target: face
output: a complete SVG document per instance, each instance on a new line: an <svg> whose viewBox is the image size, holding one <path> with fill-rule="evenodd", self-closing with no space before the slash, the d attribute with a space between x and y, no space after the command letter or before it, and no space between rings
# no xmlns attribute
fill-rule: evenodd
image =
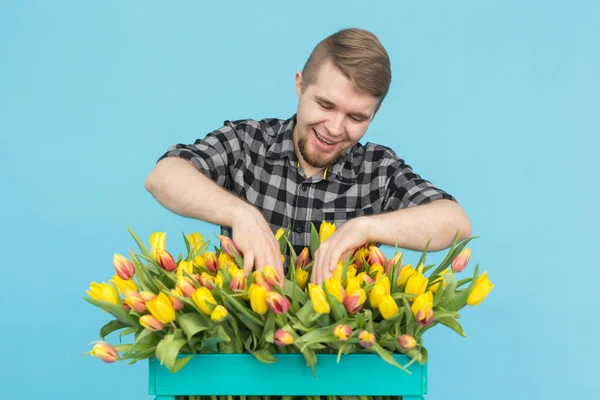
<svg viewBox="0 0 600 400"><path fill-rule="evenodd" d="M320 69L315 83L303 87L301 72L296 74L296 88L298 99L297 122L293 134L295 146L303 168L322 169L334 163L344 151L359 141L365 134L376 111L379 99L373 96L357 91L349 79L331 63L326 63Z"/></svg>

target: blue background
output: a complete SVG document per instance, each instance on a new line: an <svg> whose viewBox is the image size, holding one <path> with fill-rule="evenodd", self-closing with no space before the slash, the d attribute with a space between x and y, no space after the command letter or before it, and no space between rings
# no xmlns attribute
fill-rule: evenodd
<svg viewBox="0 0 600 400"><path fill-rule="evenodd" d="M66 2L62 1L3 1L0 7L0 142L2 286L0 329L0 390L2 398L147 399L147 363L107 365L94 358L82 356L108 316L81 300L90 281L105 281L113 274L112 255L134 247L125 227L130 225L145 239L155 230L168 232L169 249L181 250L180 231L217 232L212 226L173 215L156 203L143 187L144 179L164 150L175 142L189 142L220 126L225 119L276 117L287 118L295 112L294 73L301 68L316 42L342 27L358 26L376 32L391 56L393 73L392 89L364 140L390 145L417 171L458 198L472 220L474 236L472 261L487 269L496 288L482 306L466 309L461 320L469 338L465 339L444 328L425 335L430 354L430 399L589 398L598 396L598 316L597 253L593 249L599 234L596 200L599 193L598 170L591 157L598 152L600 125L600 5L593 1L332 2L320 1L301 2L172 2L163 5L145 1ZM382 382L360 382L358 370L357 384L377 385Z"/></svg>

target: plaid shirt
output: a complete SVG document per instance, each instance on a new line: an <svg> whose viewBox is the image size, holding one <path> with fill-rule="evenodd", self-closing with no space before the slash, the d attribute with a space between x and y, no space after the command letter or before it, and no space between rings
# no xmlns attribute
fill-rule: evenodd
<svg viewBox="0 0 600 400"><path fill-rule="evenodd" d="M297 252L310 243L310 222L318 229L322 221L334 222L338 226L352 218L411 207L440 199L455 199L451 196L420 177L389 148L369 143L364 146L358 143L346 150L338 160L321 174L306 178L295 153L292 137L296 116L286 120L277 119L226 121L223 127L196 141L193 145L175 144L161 157L181 157L191 162L196 168L221 186L259 208L274 232L281 227L291 229L290 240ZM227 234L231 235L229 228L222 227Z"/></svg>

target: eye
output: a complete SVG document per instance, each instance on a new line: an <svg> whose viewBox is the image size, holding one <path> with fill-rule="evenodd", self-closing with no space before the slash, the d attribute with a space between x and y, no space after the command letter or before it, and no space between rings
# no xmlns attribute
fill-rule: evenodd
<svg viewBox="0 0 600 400"><path fill-rule="evenodd" d="M363 119L355 116L349 116L349 117L353 122L358 123L363 122Z"/></svg>
<svg viewBox="0 0 600 400"><path fill-rule="evenodd" d="M334 108L330 105L324 103L318 102L318 104L321 108L325 110L330 110Z"/></svg>

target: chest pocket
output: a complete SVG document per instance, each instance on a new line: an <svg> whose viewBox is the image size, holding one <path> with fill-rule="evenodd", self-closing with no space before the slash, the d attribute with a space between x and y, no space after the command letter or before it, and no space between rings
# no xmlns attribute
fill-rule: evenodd
<svg viewBox="0 0 600 400"><path fill-rule="evenodd" d="M366 216L375 214L373 207L369 206L368 207L358 208L344 208L324 207L322 211L323 216L323 220L329 222L335 222L336 226L338 227L342 224L347 221L361 216Z"/></svg>

